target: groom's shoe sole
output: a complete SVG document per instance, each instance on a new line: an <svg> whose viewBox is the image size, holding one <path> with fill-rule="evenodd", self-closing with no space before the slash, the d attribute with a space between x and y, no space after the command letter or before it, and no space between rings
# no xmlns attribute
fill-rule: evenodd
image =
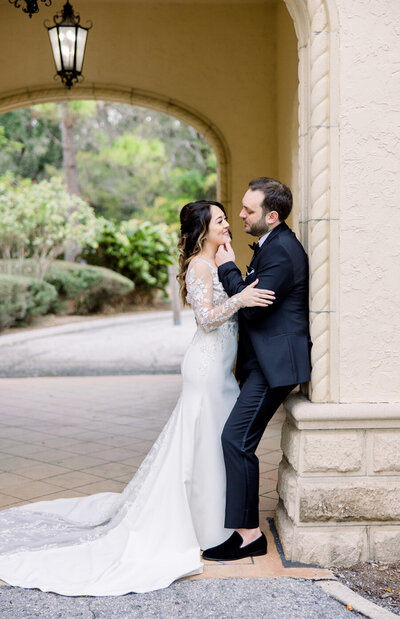
<svg viewBox="0 0 400 619"><path fill-rule="evenodd" d="M202 553L202 558L208 561L224 562L229 561L235 561L240 560L244 558L259 556L262 556L267 554L267 550L259 550L261 551L257 551L250 553L252 554L244 554L244 555L233 558L209 558L203 554Z"/></svg>
<svg viewBox="0 0 400 619"><path fill-rule="evenodd" d="M220 545L208 549L203 552L202 556L205 560L222 562L239 560L245 558L255 556L261 556L267 554L267 541L265 536L263 533L259 538L243 547L241 547L243 540L241 536L235 531L230 538Z"/></svg>

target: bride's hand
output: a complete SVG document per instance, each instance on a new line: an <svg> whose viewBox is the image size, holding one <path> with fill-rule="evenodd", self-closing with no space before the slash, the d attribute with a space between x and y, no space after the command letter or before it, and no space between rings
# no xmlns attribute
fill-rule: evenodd
<svg viewBox="0 0 400 619"><path fill-rule="evenodd" d="M255 288L259 281L257 278L256 280L246 287L242 291L238 296L242 302L245 307L259 307L257 306L265 307L271 305L275 299L275 292L268 290Z"/></svg>

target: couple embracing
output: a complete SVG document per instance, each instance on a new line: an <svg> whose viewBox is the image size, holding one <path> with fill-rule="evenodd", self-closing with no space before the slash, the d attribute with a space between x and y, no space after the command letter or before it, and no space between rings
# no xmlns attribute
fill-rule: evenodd
<svg viewBox="0 0 400 619"><path fill-rule="evenodd" d="M251 181L244 197L240 214L246 232L258 238L245 280L236 266L224 207L217 202L200 201L187 204L181 210L180 261L181 294L194 311L198 328L182 363L182 392L172 415L136 474L122 493L102 493L79 498L44 501L0 512L0 578L10 584L68 595L120 595L131 592L141 593L165 587L178 578L202 572L200 549L207 560L224 561L266 554L267 542L259 527L258 502L259 479L258 462L255 451L268 422L295 385L310 379L310 345L308 321L308 259L301 245L285 223L292 206L291 191L275 179L262 177ZM236 372L240 388L232 373L237 354Z"/></svg>

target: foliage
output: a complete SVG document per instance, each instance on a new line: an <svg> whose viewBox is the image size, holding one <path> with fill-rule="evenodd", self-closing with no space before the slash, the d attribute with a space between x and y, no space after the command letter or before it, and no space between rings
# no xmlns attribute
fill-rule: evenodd
<svg viewBox="0 0 400 619"><path fill-rule="evenodd" d="M41 108L46 106L34 106L13 111L0 115L0 142L1 146L0 153L0 175L8 171L20 177L40 180L47 177L46 166L49 162L57 168L61 168L62 162L61 132L58 120L54 123L54 118L50 115L41 113Z"/></svg>
<svg viewBox="0 0 400 619"><path fill-rule="evenodd" d="M67 193L64 185L60 179L52 179L34 183L28 179L18 182L9 174L0 179L0 220L2 224L0 228L0 257L6 259L14 258L21 261L26 257L34 258L36 268L35 277L42 278L49 266L51 261L64 252L67 243L72 241L81 246L96 246L97 222L92 208L78 196Z"/></svg>
<svg viewBox="0 0 400 619"><path fill-rule="evenodd" d="M133 212L138 212L153 203L157 196L167 192L167 184L166 172L168 168L168 160L163 143L157 139L145 140L132 134L125 134L118 137L109 145L105 145L97 153L78 151L77 158L79 185L84 188L84 194L90 196L90 202L98 213L105 214L119 220L128 218Z"/></svg>
<svg viewBox="0 0 400 619"><path fill-rule="evenodd" d="M151 299L156 289L164 291L168 282L168 266L176 261L173 250L176 245L176 235L168 231L167 227L163 224L156 225L150 222L144 222L134 219L118 224L102 219L103 230L98 240L97 250L88 250L83 254L89 263L108 267L131 279L135 284L135 296Z"/></svg>
<svg viewBox="0 0 400 619"><path fill-rule="evenodd" d="M0 175L9 170L21 178L25 177L38 180L62 174L63 156L60 124L62 105L67 105L74 127L80 193L89 199L97 214L116 220L129 219L133 216L159 223L177 224L179 211L183 204L194 199L207 198L216 199L216 158L210 146L195 129L167 115L138 107L108 102L74 101L65 104L48 103L10 112L0 116Z"/></svg>
<svg viewBox="0 0 400 619"><path fill-rule="evenodd" d="M114 297L125 295L129 294L134 288L134 283L127 278L106 268L62 261L54 261L50 266L45 276L45 281L34 279L35 273L35 262L31 259L25 259L22 264L15 260L0 260L0 278L8 277L12 279L29 281L32 293L36 292L31 299L38 304L38 312L32 306L30 314L43 314L49 311L83 314L99 312L105 304L111 303ZM46 293L49 285L53 293L49 304L42 303L41 296L43 289ZM6 297L0 298L0 304L7 302Z"/></svg>
<svg viewBox="0 0 400 619"><path fill-rule="evenodd" d="M61 261L54 261L50 267L46 276L46 281L55 287L61 301L69 301L68 308L69 313L85 314L98 312L116 296L125 295L131 292L134 288L134 283L124 276L105 268Z"/></svg>
<svg viewBox="0 0 400 619"><path fill-rule="evenodd" d="M46 314L57 298L57 291L51 284L39 280L21 276L0 274L0 330L21 323L27 323L33 316Z"/></svg>

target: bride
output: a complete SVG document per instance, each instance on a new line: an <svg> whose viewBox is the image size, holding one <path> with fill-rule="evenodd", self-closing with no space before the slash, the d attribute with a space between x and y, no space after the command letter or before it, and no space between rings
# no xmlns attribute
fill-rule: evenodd
<svg viewBox="0 0 400 619"><path fill-rule="evenodd" d="M231 531L224 528L225 488L225 471L220 437L223 427L238 394L238 387L232 373L236 350L237 331L236 312L242 307L269 305L274 298L272 293L254 288L257 281L229 299L218 279L214 256L219 246L230 242L229 227L223 206L217 202L199 201L186 204L181 210L180 263L179 279L182 295L192 307L197 323L197 331L185 355L182 366L183 383L180 398L169 420L136 474L122 493L101 493L84 497L38 502L0 512L0 578L12 585L49 591L69 596L88 595L94 596L121 595L131 592L146 592L166 587L180 577L201 572L200 549L215 546L230 536Z"/></svg>

